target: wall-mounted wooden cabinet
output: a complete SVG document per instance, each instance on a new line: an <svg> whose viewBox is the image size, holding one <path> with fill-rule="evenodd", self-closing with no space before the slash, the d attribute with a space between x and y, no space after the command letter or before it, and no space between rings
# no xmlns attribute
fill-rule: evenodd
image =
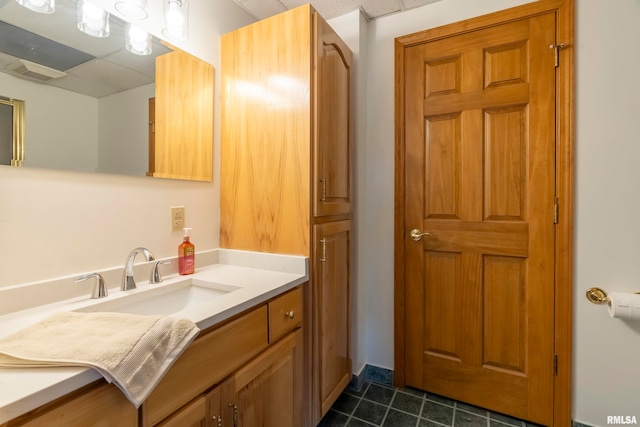
<svg viewBox="0 0 640 427"><path fill-rule="evenodd" d="M309 256L311 284L306 290L305 307L311 316L304 345L308 355L305 373L312 380L304 395L307 411L300 425L316 425L350 380L351 372L349 329L350 282L349 271L351 247L349 230L352 216L352 176L351 75L352 53L322 17L308 4L223 35L221 39L221 218L220 247L267 252Z"/></svg>
<svg viewBox="0 0 640 427"><path fill-rule="evenodd" d="M152 118L150 109L149 174L154 177L205 181L212 181L213 122L214 108L214 71L213 66L185 52L177 49L156 58L156 94Z"/></svg>

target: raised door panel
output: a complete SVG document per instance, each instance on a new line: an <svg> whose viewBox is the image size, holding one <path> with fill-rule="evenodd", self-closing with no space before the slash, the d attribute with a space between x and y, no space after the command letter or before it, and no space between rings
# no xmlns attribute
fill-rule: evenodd
<svg viewBox="0 0 640 427"><path fill-rule="evenodd" d="M262 354L237 372L222 385L222 392L223 418L227 420L233 420L234 427L252 427L256 426L271 427L300 427L302 412L302 333L298 331L290 334L272 346Z"/></svg>
<svg viewBox="0 0 640 427"><path fill-rule="evenodd" d="M216 387L204 395L200 396L186 405L167 419L157 425L157 427L222 427L221 408L221 394L220 387Z"/></svg>
<svg viewBox="0 0 640 427"><path fill-rule="evenodd" d="M318 358L315 371L317 377L316 394L319 400L320 416L324 415L342 392L351 379L350 338L350 270L351 221L345 220L314 226L315 248L314 261L315 291L315 314L314 323L315 329L314 356Z"/></svg>
<svg viewBox="0 0 640 427"><path fill-rule="evenodd" d="M314 146L315 161L314 176L314 216L321 216L347 214L351 213L352 186L351 165L352 158L351 135L351 101L350 103L352 54L347 46L316 12L317 39L316 92L316 116Z"/></svg>

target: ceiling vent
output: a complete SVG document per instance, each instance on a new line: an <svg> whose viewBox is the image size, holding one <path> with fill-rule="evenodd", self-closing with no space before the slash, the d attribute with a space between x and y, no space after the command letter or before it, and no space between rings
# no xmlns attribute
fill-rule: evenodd
<svg viewBox="0 0 640 427"><path fill-rule="evenodd" d="M58 70L25 60L21 59L20 60L9 66L5 70L11 74L26 78L31 80L35 80L43 82L49 80L66 76L66 73Z"/></svg>

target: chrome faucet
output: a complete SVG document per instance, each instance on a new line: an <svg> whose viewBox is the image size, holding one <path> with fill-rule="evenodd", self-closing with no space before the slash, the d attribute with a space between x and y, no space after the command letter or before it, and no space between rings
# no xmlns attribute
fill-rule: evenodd
<svg viewBox="0 0 640 427"><path fill-rule="evenodd" d="M147 249L143 247L138 247L131 251L127 258L121 284L121 290L124 291L134 289L136 288L133 271L135 257L138 253L142 253L145 257L147 261L151 261L155 260L154 255Z"/></svg>
<svg viewBox="0 0 640 427"><path fill-rule="evenodd" d="M103 298L108 296L108 290L105 283L103 276L98 273L93 273L89 274L82 275L76 278L74 282L81 282L94 277L96 278L96 280L91 297L93 299Z"/></svg>

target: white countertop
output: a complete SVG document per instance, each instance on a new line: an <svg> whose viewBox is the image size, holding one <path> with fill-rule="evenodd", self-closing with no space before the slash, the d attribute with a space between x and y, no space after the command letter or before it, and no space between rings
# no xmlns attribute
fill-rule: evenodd
<svg viewBox="0 0 640 427"><path fill-rule="evenodd" d="M238 289L225 295L195 305L188 309L171 315L190 319L202 330L214 325L301 284L308 281L307 259L303 257L225 250L220 249L218 263L197 269L193 275L185 276L174 275L166 276L161 284L153 285L143 282L138 284L139 289L131 291L109 290L109 297L93 301L88 295L24 310L0 316L0 337L7 336L56 312L81 310L93 304L122 297L131 292L144 292L146 288L168 286L182 280L186 277L233 287ZM75 390L100 378L100 373L90 368L56 367L47 368L0 369L0 423L5 422Z"/></svg>

